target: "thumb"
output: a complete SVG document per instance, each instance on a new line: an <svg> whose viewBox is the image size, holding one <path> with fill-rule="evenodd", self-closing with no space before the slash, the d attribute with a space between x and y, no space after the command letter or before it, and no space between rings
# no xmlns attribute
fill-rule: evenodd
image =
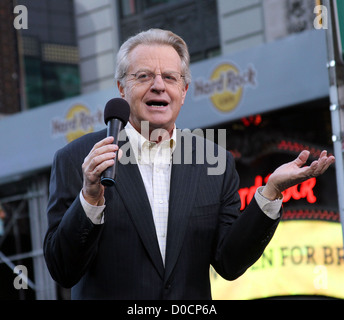
<svg viewBox="0 0 344 320"><path fill-rule="evenodd" d="M305 150L304 149L294 161L297 166L302 167L307 161L309 157L310 153L309 151Z"/></svg>

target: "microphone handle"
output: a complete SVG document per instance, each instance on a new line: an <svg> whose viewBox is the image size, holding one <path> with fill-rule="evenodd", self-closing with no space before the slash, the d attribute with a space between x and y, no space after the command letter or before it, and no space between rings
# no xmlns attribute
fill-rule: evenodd
<svg viewBox="0 0 344 320"><path fill-rule="evenodd" d="M115 162L113 166L109 167L102 173L101 180L101 184L105 186L113 186L115 183L115 177L117 172L118 156L117 158L118 151L116 151L116 155ZM113 144L117 144L118 146L119 135L124 126L122 122L118 119L113 118L115 119L110 119L107 124L108 125L107 130L107 136L113 136L114 140Z"/></svg>

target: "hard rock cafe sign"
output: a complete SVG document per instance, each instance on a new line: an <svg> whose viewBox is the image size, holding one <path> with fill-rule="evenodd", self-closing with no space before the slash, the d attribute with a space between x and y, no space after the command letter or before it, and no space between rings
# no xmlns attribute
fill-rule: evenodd
<svg viewBox="0 0 344 320"><path fill-rule="evenodd" d="M243 96L245 88L249 86L254 87L256 86L256 71L250 64L245 71L240 71L238 67L231 63L224 63L217 66L212 72L209 79L199 78L195 79L193 97L197 100L206 98L210 99L214 107L221 112L230 112L237 108Z"/></svg>
<svg viewBox="0 0 344 320"><path fill-rule="evenodd" d="M103 110L97 110L96 112L92 112L88 107L83 104L75 104L69 108L64 118L56 118L52 120L51 125L52 132L52 136L55 137L63 135L66 137L67 142L70 142L81 136L94 131L94 126L98 125L103 123Z"/></svg>

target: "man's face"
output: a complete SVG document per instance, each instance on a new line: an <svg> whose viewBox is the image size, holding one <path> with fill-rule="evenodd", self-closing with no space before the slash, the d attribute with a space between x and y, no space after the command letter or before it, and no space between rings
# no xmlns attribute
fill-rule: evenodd
<svg viewBox="0 0 344 320"><path fill-rule="evenodd" d="M173 47L164 45L163 46L157 45L150 46L144 45L139 45L129 53L129 62L130 66L126 78L124 87L118 84L119 89L122 96L130 104L130 116L129 120L135 129L141 132L141 121L149 121L150 128L150 132L157 128L162 128L171 133L174 127L175 122L181 107L184 103L185 98L188 87L184 82L183 78L178 78L178 81L171 83L168 79L164 81L161 75L165 76L171 72L176 74L180 77L181 71L181 60L178 54ZM146 74L156 74L150 81L142 82L131 74L137 74L142 71Z"/></svg>

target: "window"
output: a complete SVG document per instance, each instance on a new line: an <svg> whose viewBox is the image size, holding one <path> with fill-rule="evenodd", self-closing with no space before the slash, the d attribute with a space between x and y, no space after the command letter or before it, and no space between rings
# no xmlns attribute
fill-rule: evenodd
<svg viewBox="0 0 344 320"><path fill-rule="evenodd" d="M33 108L41 105L60 100L75 96L80 94L80 81L78 65L70 64L62 64L58 63L44 62L39 58L29 57L25 57L26 88L27 102L29 108Z"/></svg>
<svg viewBox="0 0 344 320"><path fill-rule="evenodd" d="M125 17L136 14L137 12L137 0L121 0L120 4L121 14L122 17Z"/></svg>
<svg viewBox="0 0 344 320"><path fill-rule="evenodd" d="M144 7L146 8L150 8L161 4L172 3L176 3L184 1L185 0L145 0L144 3Z"/></svg>
<svg viewBox="0 0 344 320"><path fill-rule="evenodd" d="M220 53L220 42L218 22L217 0L121 0L118 4L121 13L119 27L120 25L120 41L122 44L125 40L143 30L147 30L151 28L158 28L170 30L183 38L188 45L192 63L193 62L216 56Z"/></svg>
<svg viewBox="0 0 344 320"><path fill-rule="evenodd" d="M126 17L134 15L140 13L146 9L152 8L160 5L172 3L176 3L185 2L185 0L121 0L120 5L121 18L122 17Z"/></svg>

